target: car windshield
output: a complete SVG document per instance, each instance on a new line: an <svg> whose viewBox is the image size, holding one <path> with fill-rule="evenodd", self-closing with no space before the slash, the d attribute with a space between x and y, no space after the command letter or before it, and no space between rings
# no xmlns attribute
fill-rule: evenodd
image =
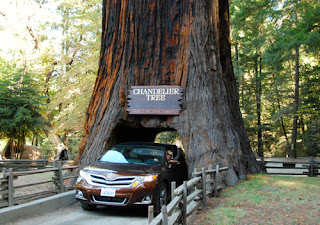
<svg viewBox="0 0 320 225"><path fill-rule="evenodd" d="M164 149L160 147L156 146L115 146L115 147L109 150L101 156L101 157L98 161L102 162L119 163L145 164L161 164L162 161L164 156Z"/></svg>

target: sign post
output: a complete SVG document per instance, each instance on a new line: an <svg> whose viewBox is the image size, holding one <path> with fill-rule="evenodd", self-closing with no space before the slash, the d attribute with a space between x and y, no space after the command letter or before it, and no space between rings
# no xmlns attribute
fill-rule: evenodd
<svg viewBox="0 0 320 225"><path fill-rule="evenodd" d="M181 87L177 86L132 86L129 92L128 101L128 107L127 111L131 114L140 115L179 115L181 110L181 102L183 90Z"/></svg>

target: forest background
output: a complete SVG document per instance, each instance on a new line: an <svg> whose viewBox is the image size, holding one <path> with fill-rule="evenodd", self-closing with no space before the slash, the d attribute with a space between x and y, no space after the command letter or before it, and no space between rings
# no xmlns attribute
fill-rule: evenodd
<svg viewBox="0 0 320 225"><path fill-rule="evenodd" d="M59 148L66 147L69 151L69 157L73 158L76 154L81 140L86 111L97 75L100 50L102 8L102 0L5 0L0 8L0 154L19 159L26 145L38 146L42 154L52 157L56 155ZM320 152L320 89L319 85L320 73L320 1L314 0L230 0L231 43L234 69L237 80L241 110L252 148L259 156L274 157L318 156ZM157 141L171 141L179 135L165 132Z"/></svg>

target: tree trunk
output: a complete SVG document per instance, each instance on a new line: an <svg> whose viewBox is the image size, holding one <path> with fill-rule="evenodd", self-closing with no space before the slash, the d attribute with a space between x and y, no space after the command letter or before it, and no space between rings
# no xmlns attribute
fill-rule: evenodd
<svg viewBox="0 0 320 225"><path fill-rule="evenodd" d="M54 149L52 149L49 157L51 158L49 159L58 159L60 154L62 150L67 149L68 149L67 147L61 139L59 135L55 132L54 131L52 126L51 125L47 126L51 129L45 130L46 135L54 147Z"/></svg>
<svg viewBox="0 0 320 225"><path fill-rule="evenodd" d="M281 122L281 126L283 133L284 136L286 140L286 154L287 156L290 151L290 144L288 136L286 130L283 117L282 113L280 118ZM273 82L275 89L276 96L277 102L277 104L279 112L281 111L281 106L279 94L277 80L276 82L275 76L273 73L272 77L273 75Z"/></svg>
<svg viewBox="0 0 320 225"><path fill-rule="evenodd" d="M297 127L298 117L297 113L299 106L299 47L296 48L295 61L295 79L294 77L295 82L294 101L293 114L294 112L293 124L292 135L290 152L289 157L292 158L296 158L297 156L296 144L297 134Z"/></svg>
<svg viewBox="0 0 320 225"><path fill-rule="evenodd" d="M261 81L262 67L261 69L262 64L262 60L260 56L259 65L259 73L258 70L258 60L256 57L255 61L256 85L256 109L257 117L258 139L258 150L257 152L258 156L263 158L264 156L263 145L262 134L261 115L261 91L262 93Z"/></svg>
<svg viewBox="0 0 320 225"><path fill-rule="evenodd" d="M83 136L79 151L74 163L79 163L83 167L95 160L110 147L118 143L128 141L153 141L158 132L166 130L176 130L180 135L184 149L186 150L189 172L196 168L206 167L210 165L229 166L229 170L226 185L235 185L239 179L245 179L248 172L255 173L261 171L251 150L239 108L239 98L231 60L229 29L228 1L222 0L200 1L128 1L104 0L103 5L102 41L99 70L92 97L88 107ZM127 115L127 98L130 87L140 85L178 85L185 89L182 101L183 106L180 115L176 116Z"/></svg>

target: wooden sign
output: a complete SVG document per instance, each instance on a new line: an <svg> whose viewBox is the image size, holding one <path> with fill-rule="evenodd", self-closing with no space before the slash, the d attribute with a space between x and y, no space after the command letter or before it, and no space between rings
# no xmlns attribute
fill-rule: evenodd
<svg viewBox="0 0 320 225"><path fill-rule="evenodd" d="M179 115L181 110L181 102L183 89L178 86L132 86L129 91L128 102L128 107L127 111L131 114L142 115Z"/></svg>

